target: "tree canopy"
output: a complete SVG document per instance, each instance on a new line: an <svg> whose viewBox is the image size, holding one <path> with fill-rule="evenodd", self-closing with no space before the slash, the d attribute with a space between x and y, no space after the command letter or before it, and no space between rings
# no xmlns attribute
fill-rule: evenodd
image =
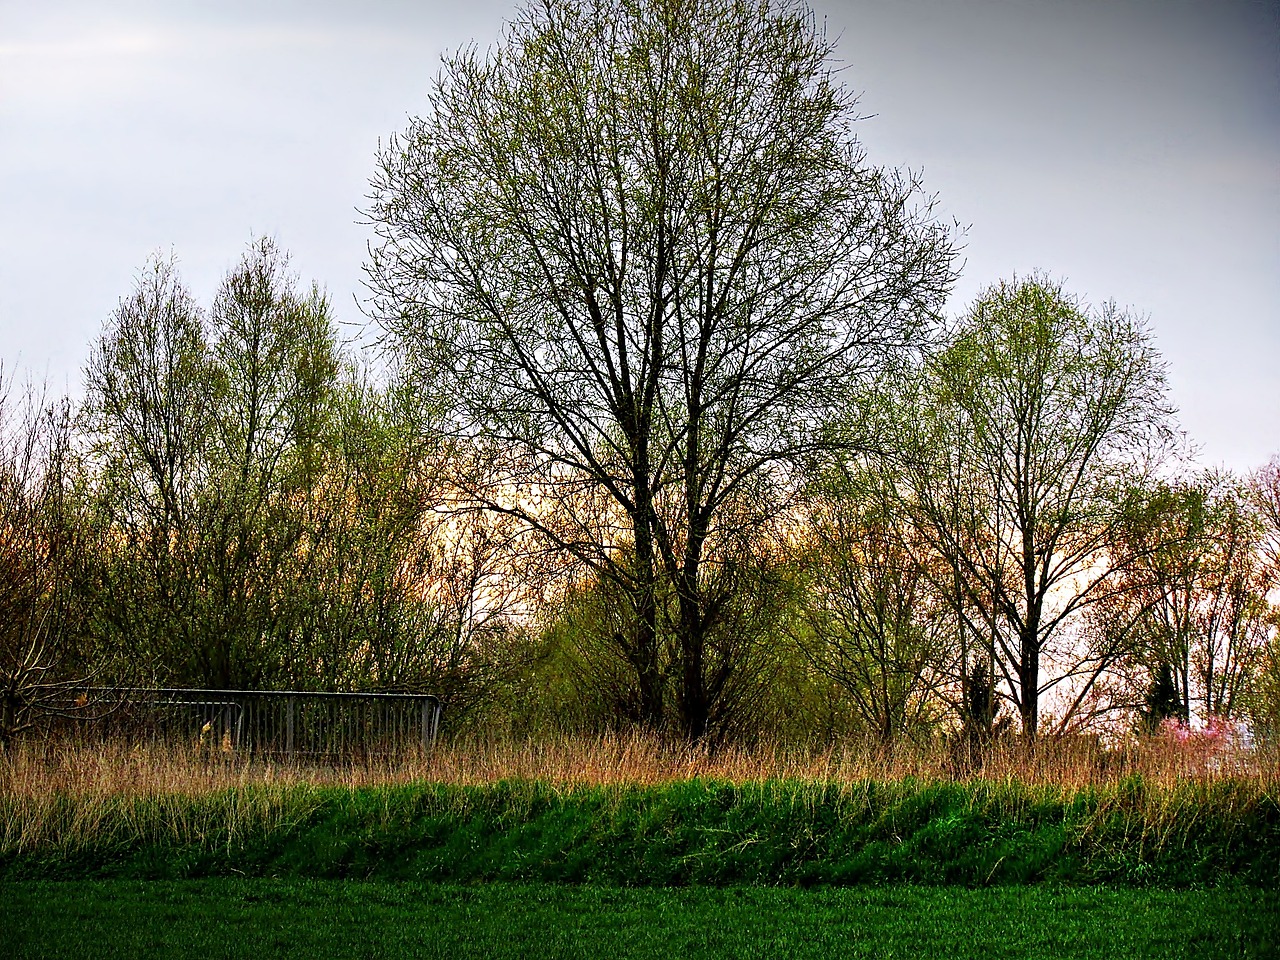
<svg viewBox="0 0 1280 960"><path fill-rule="evenodd" d="M856 399L858 385L918 343L952 282L953 234L934 220L915 177L868 163L854 132L855 100L832 76L832 46L802 3L727 0L541 0L523 11L491 52L463 51L445 63L426 112L381 151L369 214L379 238L368 267L380 319L394 343L419 362L454 432L503 451L498 490L537 491L483 505L510 512L620 594L633 613L617 637L635 671L640 718L661 724L670 680L680 724L695 739L719 722L733 675L748 658L731 642L730 615L754 550L746 541L778 517L794 493L793 472L802 459L829 443L828 421Z"/></svg>

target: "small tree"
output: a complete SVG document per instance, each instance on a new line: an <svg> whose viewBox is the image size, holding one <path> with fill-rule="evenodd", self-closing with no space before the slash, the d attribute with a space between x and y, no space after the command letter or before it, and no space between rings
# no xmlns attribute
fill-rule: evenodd
<svg viewBox="0 0 1280 960"><path fill-rule="evenodd" d="M1139 729L1147 733L1151 733L1158 729L1163 722L1168 719L1186 720L1185 710L1174 681L1173 668L1165 661L1159 665L1152 678L1144 699L1144 704L1140 716Z"/></svg>
<svg viewBox="0 0 1280 960"><path fill-rule="evenodd" d="M804 560L806 592L799 638L801 646L816 667L839 684L872 734L886 744L927 726L937 716L944 688L958 669L958 647L946 599L934 588L939 574L928 567L938 559L900 508L899 494L891 479L868 468L833 470L821 484L808 515L814 542Z"/></svg>
<svg viewBox="0 0 1280 960"><path fill-rule="evenodd" d="M52 402L32 389L15 402L10 383L0 368L0 744L28 730L38 729L57 717L75 717L89 714L74 702L78 691L102 676L110 664L93 646L87 628L88 615L81 598L83 567L91 551L92 529L80 508L71 456L71 415L67 402Z"/></svg>
<svg viewBox="0 0 1280 960"><path fill-rule="evenodd" d="M1068 722L1121 650L1115 646L1082 650L1069 628L1081 610L1105 597L1129 560L1113 550L1124 515L1122 492L1145 481L1171 432L1163 367L1143 323L1110 304L1092 312L1046 279L1033 279L991 287L979 297L925 373L918 415L908 426L905 448L912 488L908 503L933 546L952 569L964 628L987 644L1003 688L1018 710L1025 735L1037 735L1042 695L1069 680L1075 685L1061 721Z"/></svg>
<svg viewBox="0 0 1280 960"><path fill-rule="evenodd" d="M989 744L994 736L1000 703L991 673L984 660L978 659L963 676L961 710L961 729L971 745L977 747Z"/></svg>

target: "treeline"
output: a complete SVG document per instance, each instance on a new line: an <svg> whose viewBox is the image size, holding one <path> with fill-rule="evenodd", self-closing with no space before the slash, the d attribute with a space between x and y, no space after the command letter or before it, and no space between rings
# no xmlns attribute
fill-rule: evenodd
<svg viewBox="0 0 1280 960"><path fill-rule="evenodd" d="M1111 304L1091 308L1042 275L995 284L953 321L943 321L959 243L914 174L871 164L856 137L857 101L836 79L834 49L803 2L543 0L510 21L497 48L448 56L422 115L380 147L370 189L369 311L383 333L379 369L341 346L325 296L295 280L272 242L254 242L207 307L195 303L170 262L152 262L106 325L85 371L85 401L76 407L7 391L1 480L3 736L37 722L87 683L433 691L446 699L452 724L525 732L637 726L691 741L867 737L886 743L947 732L974 747L1012 730L1031 737L1109 723L1114 730L1192 719L1250 720L1257 736L1274 736L1280 711L1275 592L1280 571L1280 460L1251 477L1187 472L1161 361L1143 321Z"/></svg>
<svg viewBox="0 0 1280 960"><path fill-rule="evenodd" d="M678 601L669 585L657 595L656 682L666 704L658 718L645 715L634 600L617 580L559 548L553 525L568 523L630 564L635 550L589 483L539 491L511 483L511 466L447 431L403 367L376 375L342 344L323 293L302 288L273 242L256 241L203 309L167 260L151 261L105 325L86 368L80 405L5 383L0 508L3 512L2 645L6 737L75 710L73 698L86 684L415 691L443 695L453 723L525 733L648 725L682 732ZM1210 716L1251 721L1257 736L1273 736L1280 713L1280 661L1272 596L1280 576L1280 462L1244 479L1219 472L1177 473L1166 458L1173 435L1160 364L1142 327L1120 311L1089 312L1042 278L994 288L877 396L874 452L833 442L791 486L785 509L730 530L729 545L708 552L719 604L703 650L714 677L707 735L717 738L925 738L945 733L986 741L1003 730L1123 729ZM869 435L866 422L831 426Z"/></svg>
<svg viewBox="0 0 1280 960"><path fill-rule="evenodd" d="M500 542L485 518L448 512L450 462L442 446L425 447L405 390L377 383L342 349L327 300L317 289L301 289L273 242L253 243L206 310L196 303L170 260L151 261L108 321L84 371L85 396L78 406L5 382L0 493L4 539L0 593L5 735L66 708L85 684L428 691L462 704L474 699L495 670L511 668L504 645L519 633L484 595Z"/></svg>

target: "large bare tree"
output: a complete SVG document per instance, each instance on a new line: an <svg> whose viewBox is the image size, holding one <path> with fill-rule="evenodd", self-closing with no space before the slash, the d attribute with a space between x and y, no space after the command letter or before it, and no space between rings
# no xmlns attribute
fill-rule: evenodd
<svg viewBox="0 0 1280 960"><path fill-rule="evenodd" d="M869 164L854 133L855 99L832 77L832 46L803 4L789 0L538 0L508 25L502 41L485 55L468 49L447 60L422 115L381 149L368 213L379 237L368 267L378 315L395 343L418 360L452 430L499 453L484 506L514 514L571 560L616 586L628 615L614 638L634 672L642 721L655 726L673 715L685 735L697 740L722 722L737 662L724 620L740 587L735 571L751 568L752 532L777 516L792 496L796 466L830 439L823 428L889 356L913 346L952 282L953 234L935 222L915 177Z"/></svg>

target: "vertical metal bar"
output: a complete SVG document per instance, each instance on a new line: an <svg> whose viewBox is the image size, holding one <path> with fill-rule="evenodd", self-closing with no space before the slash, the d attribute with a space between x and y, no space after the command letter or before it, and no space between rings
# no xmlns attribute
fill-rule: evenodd
<svg viewBox="0 0 1280 960"><path fill-rule="evenodd" d="M291 762L294 756L295 742L295 697L291 694L287 699L286 734L286 753Z"/></svg>

